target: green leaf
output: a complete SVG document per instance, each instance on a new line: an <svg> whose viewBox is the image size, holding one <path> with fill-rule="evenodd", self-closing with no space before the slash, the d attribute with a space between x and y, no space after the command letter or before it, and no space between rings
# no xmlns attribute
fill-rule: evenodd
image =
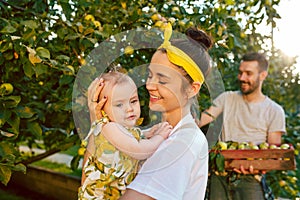
<svg viewBox="0 0 300 200"><path fill-rule="evenodd" d="M26 76L30 78L31 78L34 73L33 65L29 62L25 62L23 65L23 69Z"/></svg>
<svg viewBox="0 0 300 200"><path fill-rule="evenodd" d="M12 172L10 168L7 166L0 163L0 180L4 185L8 185L7 184L9 181L11 177Z"/></svg>
<svg viewBox="0 0 300 200"><path fill-rule="evenodd" d="M0 97L0 100L2 100L2 104L4 108L11 108L15 107L20 103L21 99L21 97L19 96L3 96L5 97Z"/></svg>
<svg viewBox="0 0 300 200"><path fill-rule="evenodd" d="M48 66L41 63L37 63L34 68L34 69L36 73L36 77L40 76L42 74L47 73L48 69Z"/></svg>
<svg viewBox="0 0 300 200"><path fill-rule="evenodd" d="M20 119L21 118L16 115L12 115L12 117L11 118L7 120L7 122L11 127L11 129L8 129L9 131L14 133L17 134L19 133Z"/></svg>
<svg viewBox="0 0 300 200"><path fill-rule="evenodd" d="M214 152L210 152L209 156L210 158L210 160L214 160L215 159L217 154Z"/></svg>
<svg viewBox="0 0 300 200"><path fill-rule="evenodd" d="M2 53L8 50L14 49L13 48L13 44L10 42L2 42L0 46L0 52Z"/></svg>
<svg viewBox="0 0 300 200"><path fill-rule="evenodd" d="M13 59L14 57L13 52L11 51L7 51L3 53L3 56L6 61L9 61Z"/></svg>
<svg viewBox="0 0 300 200"><path fill-rule="evenodd" d="M72 33L68 34L65 38L65 40L74 40L80 37L81 35L77 33Z"/></svg>
<svg viewBox="0 0 300 200"><path fill-rule="evenodd" d="M50 51L47 49L42 47L38 47L36 50L38 56L39 55L41 57L50 59Z"/></svg>
<svg viewBox="0 0 300 200"><path fill-rule="evenodd" d="M12 166L12 170L16 171L20 171L21 172L26 173L26 166L24 164L20 163L14 166Z"/></svg>
<svg viewBox="0 0 300 200"><path fill-rule="evenodd" d="M60 4L62 8L64 13L68 20L71 16L71 12L72 14L73 10L70 4L68 3L70 2L61 2Z"/></svg>
<svg viewBox="0 0 300 200"><path fill-rule="evenodd" d="M46 13L50 12L48 10L48 2L42 1L34 1L34 5L32 7L33 10L35 10L35 12L42 14L42 13Z"/></svg>
<svg viewBox="0 0 300 200"><path fill-rule="evenodd" d="M38 122L29 122L28 121L27 126L31 134L35 136L37 139L40 139L42 135L42 129Z"/></svg>
<svg viewBox="0 0 300 200"><path fill-rule="evenodd" d="M88 40L94 44L95 44L99 41L97 39L93 38L87 38Z"/></svg>
<svg viewBox="0 0 300 200"><path fill-rule="evenodd" d="M219 153L218 155L217 153L216 160L217 171L222 172L224 171L225 167L225 159L223 155Z"/></svg>
<svg viewBox="0 0 300 200"><path fill-rule="evenodd" d="M93 28L89 28L85 30L83 34L84 36L85 34L85 36L94 32L94 29Z"/></svg>
<svg viewBox="0 0 300 200"><path fill-rule="evenodd" d="M63 39L65 36L66 34L67 36L68 30L69 29L61 28L57 30L57 34L60 39Z"/></svg>
<svg viewBox="0 0 300 200"><path fill-rule="evenodd" d="M71 58L65 55L60 55L56 57L57 60L61 60L67 62L69 62L70 59Z"/></svg>
<svg viewBox="0 0 300 200"><path fill-rule="evenodd" d="M9 24L5 26L0 32L4 34L9 34L13 33L17 31L17 29L15 28Z"/></svg>
<svg viewBox="0 0 300 200"><path fill-rule="evenodd" d="M17 115L18 116L21 118L31 118L35 113L30 107L24 106L26 107L21 106L18 106L15 110L15 112Z"/></svg>
<svg viewBox="0 0 300 200"><path fill-rule="evenodd" d="M23 40L27 40L25 41L32 39L34 35L35 37L36 33L34 29L30 29L24 33L23 36Z"/></svg>
<svg viewBox="0 0 300 200"><path fill-rule="evenodd" d="M38 28L38 25L36 21L32 20L25 20L27 21L22 21L20 22L21 24L26 26L32 29L34 29Z"/></svg>
<svg viewBox="0 0 300 200"><path fill-rule="evenodd" d="M66 85L72 83L74 79L74 77L70 76L69 76L64 75L60 77L59 82L60 85Z"/></svg>
<svg viewBox="0 0 300 200"><path fill-rule="evenodd" d="M15 155L11 153L12 154L7 154L4 156L4 160L5 159L7 164L10 166L12 166L16 158L16 156Z"/></svg>
<svg viewBox="0 0 300 200"><path fill-rule="evenodd" d="M0 156L2 157L6 157L7 155L15 153L13 145L10 143L8 143L4 141L3 141L1 142L0 143Z"/></svg>
<svg viewBox="0 0 300 200"><path fill-rule="evenodd" d="M6 109L3 109L0 113L0 127L2 127L5 122L9 119L11 115L11 111Z"/></svg>
<svg viewBox="0 0 300 200"><path fill-rule="evenodd" d="M77 155L73 157L71 161L71 165L70 163L71 167L72 168L70 169L75 170L78 168L81 157L82 156Z"/></svg>

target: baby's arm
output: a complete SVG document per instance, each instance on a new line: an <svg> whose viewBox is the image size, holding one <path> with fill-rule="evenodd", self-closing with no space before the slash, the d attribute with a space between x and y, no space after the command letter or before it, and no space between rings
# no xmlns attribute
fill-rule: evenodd
<svg viewBox="0 0 300 200"><path fill-rule="evenodd" d="M159 123L152 126L152 127L146 130L143 130L142 133L143 136L148 139L155 135L156 134L157 134L158 127L159 128L162 124L163 123Z"/></svg>
<svg viewBox="0 0 300 200"><path fill-rule="evenodd" d="M168 136L171 131L172 127L166 122L160 124L157 129L155 134L149 139L142 139L139 141L134 138L125 128L114 122L111 122L103 126L101 134L113 145L119 150L136 159L142 160L147 158L151 156L158 147Z"/></svg>

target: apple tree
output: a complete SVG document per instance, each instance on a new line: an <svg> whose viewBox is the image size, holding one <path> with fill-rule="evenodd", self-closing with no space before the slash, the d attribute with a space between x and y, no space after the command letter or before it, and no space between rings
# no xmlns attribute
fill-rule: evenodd
<svg viewBox="0 0 300 200"><path fill-rule="evenodd" d="M80 146L80 138L77 131L72 114L72 90L77 74L86 64L86 58L93 49L111 36L127 31L141 28L148 29L160 29L164 27L164 22L169 21L172 25L174 30L182 32L188 27L195 26L204 30L211 35L214 40L214 45L210 52L214 67L218 69L222 76L225 89L232 90L237 89L236 77L238 64L243 54L249 51L264 51L269 55L271 64L274 68L263 91L283 106L287 114L287 127L288 133L285 139L293 144L299 152L299 109L297 92L299 88L299 76L290 72L296 61L286 57L272 47L272 38L271 29L276 27L276 19L280 18L275 8L281 0L232 0L174 1L142 0L136 1L122 0L118 1L98 0L80 0L76 1L64 0L0 0L0 132L0 179L2 183L7 184L13 171L19 170L25 172L27 164L73 146ZM120 63L129 73L132 66L148 63L154 50L130 48L135 45L131 43L124 53L115 62ZM299 195L299 181L292 178L300 175L291 172L291 174L275 174L278 179L286 179L286 185L290 187L285 189L287 197ZM22 145L45 149L45 153L41 155L32 155L24 154L18 149ZM200 98L200 109L206 109L210 103L210 97L207 87L203 87ZM146 90L141 91L142 110L147 124L147 105ZM257 32L257 27L264 22L270 29L270 35L263 35ZM274 185L276 195L285 195L280 188ZM73 168L77 167L80 155L74 157ZM293 180L298 187L292 185ZM140 37L135 34L131 37ZM108 47L108 52L113 50ZM86 104L84 101L79 103Z"/></svg>

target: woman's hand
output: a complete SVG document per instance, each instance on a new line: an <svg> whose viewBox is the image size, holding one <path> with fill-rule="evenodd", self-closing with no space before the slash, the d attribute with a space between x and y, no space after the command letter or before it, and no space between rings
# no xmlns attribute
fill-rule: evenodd
<svg viewBox="0 0 300 200"><path fill-rule="evenodd" d="M103 89L105 84L103 79L96 78L90 85L88 89L88 104L90 115L90 117L91 123L98 119L100 119L102 116L101 110L102 110L107 100L107 98L105 97L101 99L100 100L100 95Z"/></svg>

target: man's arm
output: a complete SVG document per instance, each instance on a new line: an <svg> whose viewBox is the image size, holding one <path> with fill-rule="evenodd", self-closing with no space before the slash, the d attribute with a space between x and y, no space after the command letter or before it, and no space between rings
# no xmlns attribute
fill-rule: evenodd
<svg viewBox="0 0 300 200"><path fill-rule="evenodd" d="M270 144L280 145L281 143L282 137L281 139L283 132L277 131L279 132L274 132L268 133L267 143L268 142Z"/></svg>
<svg viewBox="0 0 300 200"><path fill-rule="evenodd" d="M198 124L199 127L202 127L210 123L216 119L222 111L213 105L211 106L210 107L210 108L202 112L201 115L200 120Z"/></svg>
<svg viewBox="0 0 300 200"><path fill-rule="evenodd" d="M272 113L272 117L270 122L270 126L269 128L270 132L268 132L267 138L267 142L270 144L280 145L282 141L282 135L285 134L286 130L285 112L284 111L282 107L278 105L276 108L275 106Z"/></svg>

